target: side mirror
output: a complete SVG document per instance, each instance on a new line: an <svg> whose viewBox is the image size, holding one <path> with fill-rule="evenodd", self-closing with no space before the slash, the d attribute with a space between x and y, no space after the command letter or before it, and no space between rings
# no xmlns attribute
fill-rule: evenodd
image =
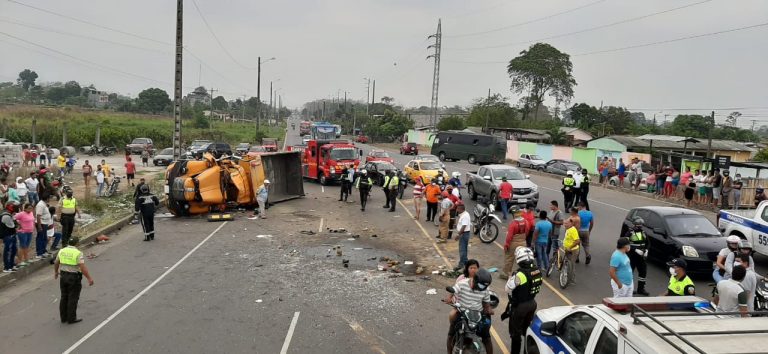
<svg viewBox="0 0 768 354"><path fill-rule="evenodd" d="M554 336L556 335L557 327L557 323L554 321L551 321L547 322L543 322L540 327L540 333L545 336Z"/></svg>
<svg viewBox="0 0 768 354"><path fill-rule="evenodd" d="M490 181L492 180L491 176L486 175L482 177L484 180Z"/></svg>
<svg viewBox="0 0 768 354"><path fill-rule="evenodd" d="M454 288L450 286L446 286L446 291L452 294L456 293L455 292Z"/></svg>
<svg viewBox="0 0 768 354"><path fill-rule="evenodd" d="M666 230L665 230L661 228L654 228L652 229L654 233L661 235L665 237L667 236Z"/></svg>

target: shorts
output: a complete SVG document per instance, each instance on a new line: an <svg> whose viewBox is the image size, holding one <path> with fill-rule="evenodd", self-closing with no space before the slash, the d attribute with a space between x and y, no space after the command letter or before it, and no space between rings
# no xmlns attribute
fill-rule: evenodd
<svg viewBox="0 0 768 354"><path fill-rule="evenodd" d="M719 187L713 187L712 190L712 196L714 200L718 200L720 196L721 190L721 188Z"/></svg>
<svg viewBox="0 0 768 354"><path fill-rule="evenodd" d="M476 333L480 338L485 339L489 339L490 337L491 319L487 315L483 315L481 323ZM456 318L453 323L451 323L449 331L447 336L453 336L455 335L457 323L461 320L461 314L457 314Z"/></svg>
<svg viewBox="0 0 768 354"><path fill-rule="evenodd" d="M130 179L128 180L134 179L135 174L131 173L132 174L127 174L127 179Z"/></svg>
<svg viewBox="0 0 768 354"><path fill-rule="evenodd" d="M25 232L17 232L17 237L19 241L19 247L22 248L29 248L31 244L32 237L32 233L30 231L29 233Z"/></svg>
<svg viewBox="0 0 768 354"><path fill-rule="evenodd" d="M87 179L91 176L90 175L89 173L83 173L83 177Z"/></svg>
<svg viewBox="0 0 768 354"><path fill-rule="evenodd" d="M706 189L706 195L709 197L711 197L713 193L713 188L711 187L705 187Z"/></svg>
<svg viewBox="0 0 768 354"><path fill-rule="evenodd" d="M590 232L589 230L579 230L578 232L580 241L580 245L585 247L589 247L590 243L589 244Z"/></svg>
<svg viewBox="0 0 768 354"><path fill-rule="evenodd" d="M699 187L698 190L698 194L701 196L705 196L706 194L706 187Z"/></svg>
<svg viewBox="0 0 768 354"><path fill-rule="evenodd" d="M632 297L634 288L632 283L628 285L626 284L622 284L622 288L618 288L618 285L611 279L610 281L614 298L625 297Z"/></svg>

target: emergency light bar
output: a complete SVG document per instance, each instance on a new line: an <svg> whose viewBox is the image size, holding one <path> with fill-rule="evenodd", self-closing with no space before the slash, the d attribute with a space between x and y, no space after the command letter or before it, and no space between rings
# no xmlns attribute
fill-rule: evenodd
<svg viewBox="0 0 768 354"><path fill-rule="evenodd" d="M711 307L710 303L708 300L695 296L658 296L656 297L636 297L614 298L604 298L602 302L605 306L615 311L622 312L630 312L634 305L646 311L692 310Z"/></svg>

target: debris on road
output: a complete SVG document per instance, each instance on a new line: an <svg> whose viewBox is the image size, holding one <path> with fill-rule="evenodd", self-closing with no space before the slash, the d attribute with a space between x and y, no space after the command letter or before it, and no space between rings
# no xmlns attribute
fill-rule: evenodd
<svg viewBox="0 0 768 354"><path fill-rule="evenodd" d="M488 268L487 271L491 273L494 273L498 271L498 268L494 267L490 268Z"/></svg>
<svg viewBox="0 0 768 354"><path fill-rule="evenodd" d="M431 289L430 289L426 291L426 295L437 295L437 290L433 288Z"/></svg>
<svg viewBox="0 0 768 354"><path fill-rule="evenodd" d="M415 263L412 261L405 261L404 264L407 265L411 265Z"/></svg>
<svg viewBox="0 0 768 354"><path fill-rule="evenodd" d="M424 268L420 266L416 268L415 273L416 274L422 274L424 272Z"/></svg>
<svg viewBox="0 0 768 354"><path fill-rule="evenodd" d="M311 230L303 230L299 232L302 234L310 235L314 235L317 233Z"/></svg>
<svg viewBox="0 0 768 354"><path fill-rule="evenodd" d="M254 301L257 303L261 303L264 301L262 299L258 299Z"/></svg>
<svg viewBox="0 0 768 354"><path fill-rule="evenodd" d="M271 238L274 236L270 235L257 235L256 238Z"/></svg>

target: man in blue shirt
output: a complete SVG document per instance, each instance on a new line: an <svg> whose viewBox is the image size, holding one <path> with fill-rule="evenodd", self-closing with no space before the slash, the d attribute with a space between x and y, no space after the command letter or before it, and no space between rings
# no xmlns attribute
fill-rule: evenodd
<svg viewBox="0 0 768 354"><path fill-rule="evenodd" d="M630 249L630 240L625 237L620 237L617 243L617 249L613 253L610 259L609 273L611 280L611 285L613 293L613 297L632 297L633 291L633 275L629 258L627 255Z"/></svg>
<svg viewBox="0 0 768 354"><path fill-rule="evenodd" d="M552 223L547 218L547 211L539 211L539 220L536 222L533 234L533 238L535 241L536 259L538 268L543 271L547 269L549 265L547 250L548 241L553 228Z"/></svg>
<svg viewBox="0 0 768 354"><path fill-rule="evenodd" d="M590 245L590 235L594 225L594 219L593 215L591 211L587 210L586 205L582 200L578 205L579 207L579 211L578 213L581 223L578 227L579 227L579 235L581 242L582 248L584 251L586 257L585 260L585 264L589 264L591 262ZM579 263L578 256L575 263Z"/></svg>

